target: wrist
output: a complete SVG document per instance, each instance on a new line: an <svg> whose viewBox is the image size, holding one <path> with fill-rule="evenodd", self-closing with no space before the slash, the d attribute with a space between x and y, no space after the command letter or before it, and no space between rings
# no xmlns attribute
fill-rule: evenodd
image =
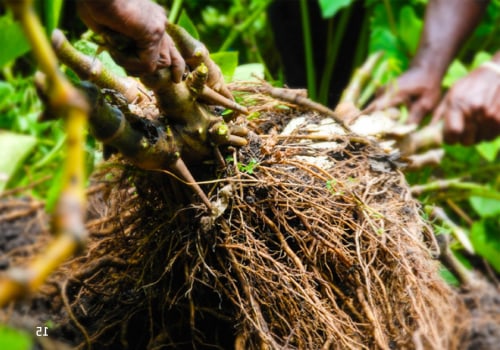
<svg viewBox="0 0 500 350"><path fill-rule="evenodd" d="M429 77L436 78L434 79L441 81L447 70L452 60L453 56L441 51L438 49L433 49L429 47L426 47L419 50L410 65L410 69L415 69L423 71L427 73Z"/></svg>

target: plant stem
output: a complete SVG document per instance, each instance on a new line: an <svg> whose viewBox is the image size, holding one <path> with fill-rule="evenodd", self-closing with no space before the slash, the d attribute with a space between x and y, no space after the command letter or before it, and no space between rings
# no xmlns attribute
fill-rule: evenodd
<svg viewBox="0 0 500 350"><path fill-rule="evenodd" d="M45 8L44 15L46 31L49 36L52 32L58 25L61 12L62 8L63 2L62 0L50 0L45 3Z"/></svg>
<svg viewBox="0 0 500 350"><path fill-rule="evenodd" d="M327 104L329 90L334 68L337 60L340 45L344 36L348 21L352 12L353 6L350 6L342 11L340 17L339 22L334 35L334 23L333 18L329 20L327 36L327 49L323 74L320 85L320 88L318 96L318 100L320 103Z"/></svg>
<svg viewBox="0 0 500 350"><path fill-rule="evenodd" d="M450 219L446 213L441 207L432 206L425 208L426 212L434 219L441 221L444 225L450 229L452 235L462 246L469 254L475 254L474 248L468 236L468 234L465 230Z"/></svg>
<svg viewBox="0 0 500 350"><path fill-rule="evenodd" d="M357 41L357 45L353 61L353 66L352 64L351 70L353 70L362 64L366 58L368 49L369 30L370 20L370 16L367 9L366 11L363 20L362 26L360 31L360 35Z"/></svg>
<svg viewBox="0 0 500 350"><path fill-rule="evenodd" d="M227 51L239 35L252 25L257 18L263 13L271 2L271 0L267 0L262 2L258 8L242 23L236 26L230 33L221 46L218 51L221 52Z"/></svg>
<svg viewBox="0 0 500 350"><path fill-rule="evenodd" d="M389 0L384 0L384 6L386 9L389 25L391 31L396 37L397 35L397 28L396 23L391 5Z"/></svg>
<svg viewBox="0 0 500 350"><path fill-rule="evenodd" d="M311 27L310 27L308 3L307 0L300 0L301 15L304 46L306 66L307 82L307 86L309 93L311 99L315 100L317 96L316 93L316 80L314 63L313 56L313 52L311 32Z"/></svg>
<svg viewBox="0 0 500 350"><path fill-rule="evenodd" d="M172 4L168 18L168 21L171 23L176 23L177 19L178 19L179 15L183 2L183 0L174 0L173 4Z"/></svg>
<svg viewBox="0 0 500 350"><path fill-rule="evenodd" d="M472 194L488 198L496 199L500 200L500 193L486 186L481 185L476 183L468 182L464 182L460 179L449 179L445 180L438 180L427 184L411 186L411 190L412 194L419 195L425 192L445 190L451 189L462 190L466 190L471 191L471 195Z"/></svg>
<svg viewBox="0 0 500 350"><path fill-rule="evenodd" d="M262 56L258 43L256 39L255 35L252 34L250 37L251 44L255 47L255 53L254 53L258 62L259 62L263 65L264 71L264 75L268 81L273 81L274 79L263 57Z"/></svg>
<svg viewBox="0 0 500 350"><path fill-rule="evenodd" d="M366 90L366 86L376 65L378 64L383 56L383 52L379 51L378 52L372 53L360 67L355 70L347 86L344 90L339 103L349 102L359 106L359 101L361 93Z"/></svg>

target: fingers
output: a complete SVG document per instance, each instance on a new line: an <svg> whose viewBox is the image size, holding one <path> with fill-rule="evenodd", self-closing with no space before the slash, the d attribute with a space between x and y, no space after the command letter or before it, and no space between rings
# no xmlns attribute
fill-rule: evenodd
<svg viewBox="0 0 500 350"><path fill-rule="evenodd" d="M460 142L462 139L462 135L465 129L465 121L462 112L456 108L449 107L443 112L444 126L444 139L446 143L452 144Z"/></svg>
<svg viewBox="0 0 500 350"><path fill-rule="evenodd" d="M373 113L374 111L387 109L398 105L403 104L406 102L405 94L398 91L397 92L397 88L394 84L389 87L383 90L382 94L369 104L363 111L365 113Z"/></svg>
<svg viewBox="0 0 500 350"><path fill-rule="evenodd" d="M184 60L177 49L172 39L166 34L165 34L161 42L160 47L160 51L158 63L158 68L171 67L172 75L173 79L175 83L179 83L182 79L182 77L185 71L186 65Z"/></svg>
<svg viewBox="0 0 500 350"><path fill-rule="evenodd" d="M470 111L460 105L449 100L445 99L438 108L432 122L435 123L439 120L444 119L444 139L446 143L451 144L460 143L464 145L471 145L478 141L478 124L476 112L472 110Z"/></svg>

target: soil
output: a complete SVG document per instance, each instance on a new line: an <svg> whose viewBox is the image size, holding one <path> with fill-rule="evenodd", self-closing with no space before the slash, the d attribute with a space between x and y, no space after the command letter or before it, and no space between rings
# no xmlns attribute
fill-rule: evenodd
<svg viewBox="0 0 500 350"><path fill-rule="evenodd" d="M439 274L438 252L428 225L421 219L419 205L411 196L398 162L372 141L338 134L327 142L314 140L310 132L326 119L317 113L258 95L247 96L260 118L247 125L254 131L246 148L226 154L227 168L220 169L212 163L189 167L198 181L207 180L203 188L220 210L217 216L210 215L187 188L165 173L139 171L115 155L93 175L90 189L87 228L90 234L87 249L56 271L39 292L0 311L1 321L32 333L37 326L49 324L50 339L37 342L40 348L145 349L321 349L494 349L500 342L500 294L496 287L479 278L475 287L456 289L444 283ZM0 269L21 266L42 250L50 238L48 218L41 203L31 199L3 198L0 205ZM282 133L289 121L304 116L306 124L296 126L286 137Z"/></svg>

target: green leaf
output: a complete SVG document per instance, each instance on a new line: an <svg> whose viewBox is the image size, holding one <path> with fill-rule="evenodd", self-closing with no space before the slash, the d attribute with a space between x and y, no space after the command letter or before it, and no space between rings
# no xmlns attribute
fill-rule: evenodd
<svg viewBox="0 0 500 350"><path fill-rule="evenodd" d="M196 27L190 18L187 14L185 10L183 10L180 16L177 24L184 28L191 36L198 40L199 40L199 34L196 28Z"/></svg>
<svg viewBox="0 0 500 350"><path fill-rule="evenodd" d="M400 10L399 17L399 35L402 41L411 55L415 54L418 45L423 24L421 19L416 16L414 9L410 6L405 6Z"/></svg>
<svg viewBox="0 0 500 350"><path fill-rule="evenodd" d="M474 69L478 67L485 62L490 61L492 57L492 54L483 51L479 51L481 52L476 53L473 60L472 65L471 63L470 69Z"/></svg>
<svg viewBox="0 0 500 350"><path fill-rule="evenodd" d="M328 0L319 0L319 3L321 11L322 17L326 19L326 18L330 18L334 16L338 11L345 7L349 6L353 1L354 0L334 0L336 1Z"/></svg>
<svg viewBox="0 0 500 350"><path fill-rule="evenodd" d="M446 268L442 266L441 266L439 270L441 276L449 285L456 286L458 287L460 284L456 277Z"/></svg>
<svg viewBox="0 0 500 350"><path fill-rule="evenodd" d="M468 74L468 71L464 64L462 63L458 60L454 60L450 66L449 67L447 73L446 73L442 83L443 87L448 88L450 88L455 82L464 77Z"/></svg>
<svg viewBox="0 0 500 350"><path fill-rule="evenodd" d="M14 329L8 327L0 324L0 349L19 350L27 350L31 349L33 345L30 337L27 333Z"/></svg>
<svg viewBox="0 0 500 350"><path fill-rule="evenodd" d="M0 67L19 57L29 51L30 47L29 43L25 37L21 27L18 23L13 21L10 16L6 15L0 17L0 42L2 46L0 50Z"/></svg>
<svg viewBox="0 0 500 350"><path fill-rule="evenodd" d="M259 165L259 164L256 159L254 159L252 158L247 165L241 164L243 163L238 163L238 167L240 171L251 175L253 174L255 170Z"/></svg>
<svg viewBox="0 0 500 350"><path fill-rule="evenodd" d="M47 192L46 203L45 208L48 213L52 213L60 197L62 190L63 186L63 182L64 168L61 166L55 173L52 179L50 188Z"/></svg>
<svg viewBox="0 0 500 350"><path fill-rule="evenodd" d="M487 260L497 272L500 272L500 238L497 233L500 232L500 219L496 218L489 218L473 223L471 231L471 241L477 253Z"/></svg>
<svg viewBox="0 0 500 350"><path fill-rule="evenodd" d="M35 145L37 141L37 139L31 136L17 134L5 131L0 131L0 148L2 151L2 155L0 158L0 192L2 192L13 175L18 169L27 155L28 155Z"/></svg>
<svg viewBox="0 0 500 350"><path fill-rule="evenodd" d="M469 198L469 202L476 212L482 217L493 217L500 214L500 200L491 198L487 198L476 196L472 196Z"/></svg>
<svg viewBox="0 0 500 350"><path fill-rule="evenodd" d="M12 102L12 94L13 96L15 90L13 86L9 83L4 81L0 81L0 111L6 106Z"/></svg>
<svg viewBox="0 0 500 350"><path fill-rule="evenodd" d="M404 62L408 60L401 51L399 46L397 37L386 27L376 27L371 30L369 53L372 53L380 51L384 52L386 58L395 58L402 62Z"/></svg>
<svg viewBox="0 0 500 350"><path fill-rule="evenodd" d="M243 81L257 81L256 77L263 79L264 77L264 66L259 63L251 63L238 66L236 69L233 78L233 82L238 80Z"/></svg>
<svg viewBox="0 0 500 350"><path fill-rule="evenodd" d="M500 137L497 137L495 140L486 142L482 142L476 145L475 146L476 149L481 156L489 162L492 163L498 160L498 155L500 151Z"/></svg>
<svg viewBox="0 0 500 350"><path fill-rule="evenodd" d="M45 17L45 25L47 29L47 33L51 34L54 29L58 26L61 12L62 10L63 0L47 0L45 3L44 13Z"/></svg>
<svg viewBox="0 0 500 350"><path fill-rule="evenodd" d="M210 55L211 59L219 66L222 72L225 81L228 82L232 81L238 62L238 52L218 52Z"/></svg>

